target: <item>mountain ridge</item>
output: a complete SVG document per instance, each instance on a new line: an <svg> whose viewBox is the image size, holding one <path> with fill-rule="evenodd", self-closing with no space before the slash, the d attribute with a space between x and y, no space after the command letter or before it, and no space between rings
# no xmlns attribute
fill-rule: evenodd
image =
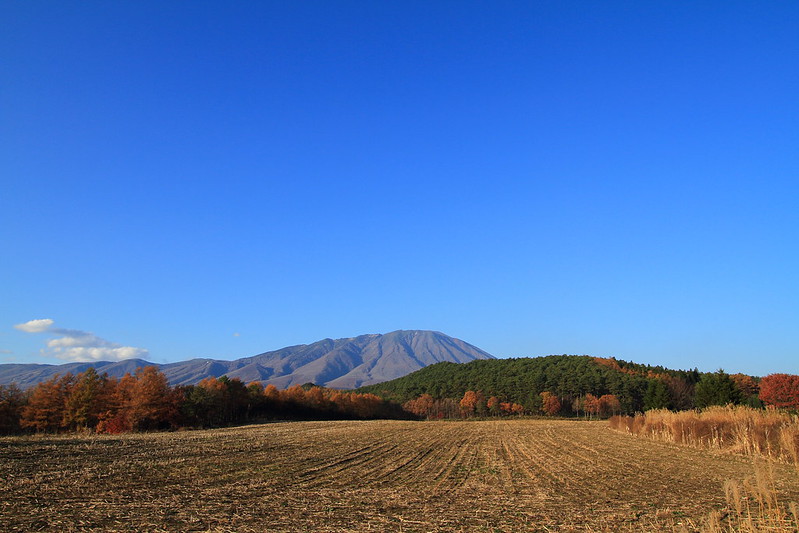
<svg viewBox="0 0 799 533"><path fill-rule="evenodd" d="M39 364L0 364L0 385L14 383L23 388L29 388L58 374L83 372L90 367L118 378L140 366L156 366L165 374L171 385L190 385L208 377L222 377L237 378L247 383L257 381L283 388L308 382L333 388L347 389L379 383L400 377L429 365L441 362L463 363L478 359L494 359L494 356L470 344L437 331L421 330L399 330L383 334L369 334L337 339L326 338L312 343L289 346L255 355L232 360L197 358L172 363L160 364L134 359L115 362L106 361L67 363L59 365Z"/></svg>

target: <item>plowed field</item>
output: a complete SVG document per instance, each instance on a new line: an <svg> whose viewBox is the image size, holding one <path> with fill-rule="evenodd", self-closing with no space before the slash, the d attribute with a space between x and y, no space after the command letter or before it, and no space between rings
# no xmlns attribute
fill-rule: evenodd
<svg viewBox="0 0 799 533"><path fill-rule="evenodd" d="M670 530L673 524L687 524L724 505L723 481L751 476L753 467L750 459L656 442L611 431L604 422L521 420L448 422L352 421L279 423L221 430L115 436L0 438L0 531L73 531L77 530L160 531L471 531ZM799 501L799 475L794 467L775 465L776 486L785 498Z"/></svg>

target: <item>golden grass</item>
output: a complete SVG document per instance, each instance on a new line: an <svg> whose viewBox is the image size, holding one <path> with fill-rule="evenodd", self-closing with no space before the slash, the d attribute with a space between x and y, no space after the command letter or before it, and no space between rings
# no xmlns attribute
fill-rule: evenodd
<svg viewBox="0 0 799 533"><path fill-rule="evenodd" d="M713 407L700 411L673 412L666 410L653 410L637 416L615 416L610 419L610 426L614 429L663 441L705 448L724 450L743 455L768 458L792 464L799 465L799 419L794 415L774 410L762 410L741 406Z"/></svg>
<svg viewBox="0 0 799 533"><path fill-rule="evenodd" d="M776 487L773 465L765 463L755 463L754 474L742 481L729 480L724 485L726 506L720 510L709 513L701 522L700 526L696 529L702 533L758 533L765 532L786 533L799 531L799 506L794 502L784 502Z"/></svg>

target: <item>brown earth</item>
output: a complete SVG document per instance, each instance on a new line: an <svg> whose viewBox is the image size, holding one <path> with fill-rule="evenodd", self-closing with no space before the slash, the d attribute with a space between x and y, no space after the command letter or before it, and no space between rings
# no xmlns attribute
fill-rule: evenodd
<svg viewBox="0 0 799 533"><path fill-rule="evenodd" d="M0 439L0 529L4 531L480 531L669 530L698 523L708 512L724 507L723 481L751 476L754 467L750 459L648 440L610 430L605 422L527 420L443 422L357 421L279 423L220 430L114 436L38 436ZM773 471L781 497L799 502L799 475L794 467L776 464Z"/></svg>

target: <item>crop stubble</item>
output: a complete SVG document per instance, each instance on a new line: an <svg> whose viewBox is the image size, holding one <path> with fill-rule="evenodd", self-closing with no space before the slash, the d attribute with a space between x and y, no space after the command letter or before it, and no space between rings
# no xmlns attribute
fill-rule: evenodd
<svg viewBox="0 0 799 533"><path fill-rule="evenodd" d="M611 431L604 422L525 420L437 422L357 421L278 423L221 430L115 436L55 436L0 439L0 523L6 531L54 530L195 531L490 531L645 530L698 520L705 514L724 505L723 481L751 475L752 465L749 459L647 440ZM799 475L790 466L776 465L777 485L785 498L799 500Z"/></svg>

